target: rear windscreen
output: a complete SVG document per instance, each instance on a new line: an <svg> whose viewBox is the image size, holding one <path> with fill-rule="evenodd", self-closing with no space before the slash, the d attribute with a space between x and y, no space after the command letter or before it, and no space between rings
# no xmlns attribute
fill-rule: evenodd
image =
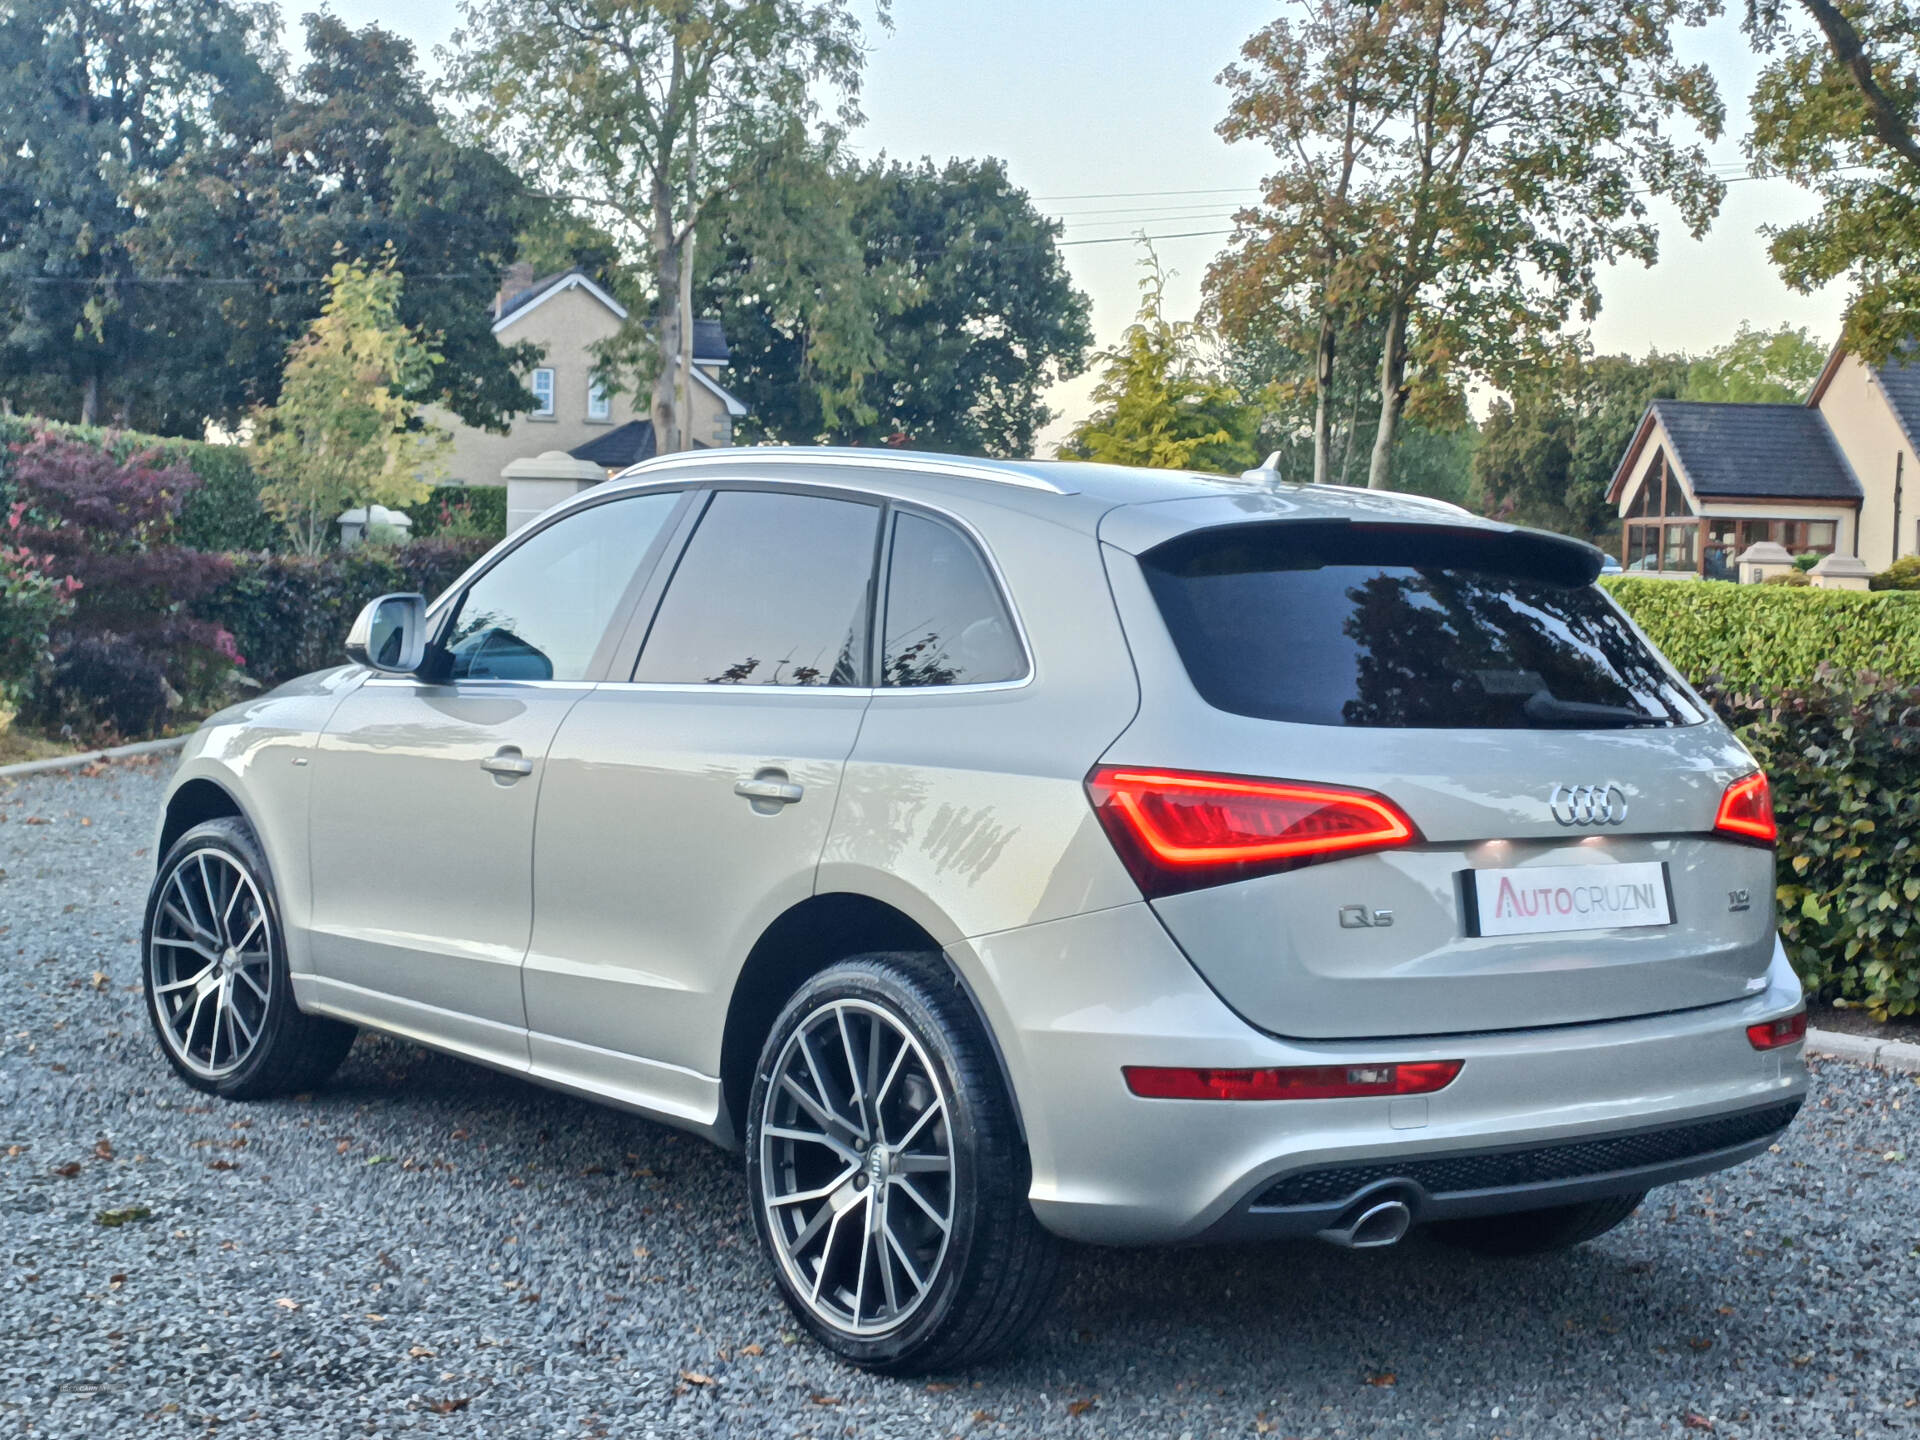
<svg viewBox="0 0 1920 1440"><path fill-rule="evenodd" d="M1504 532L1292 522L1275 525L1237 525L1180 536L1141 556L1140 564L1194 686L1208 703L1221 710L1265 719L1322 725L1411 728L1600 728L1692 724L1704 719L1660 661L1590 578L1584 551L1566 542Z"/></svg>

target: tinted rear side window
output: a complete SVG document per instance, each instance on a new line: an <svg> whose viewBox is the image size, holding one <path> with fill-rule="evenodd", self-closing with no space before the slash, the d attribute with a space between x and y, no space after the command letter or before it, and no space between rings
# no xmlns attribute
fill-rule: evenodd
<svg viewBox="0 0 1920 1440"><path fill-rule="evenodd" d="M910 513L899 513L895 521L887 591L882 683L888 686L939 686L1013 681L1022 677L1027 669L1021 646L997 587L974 545L950 526Z"/></svg>
<svg viewBox="0 0 1920 1440"><path fill-rule="evenodd" d="M1556 558L1553 543L1438 528L1299 523L1226 527L1177 538L1140 557L1143 571L1195 688L1215 708L1259 718L1320 725L1408 728L1592 728L1696 723L1703 718L1603 592Z"/></svg>
<svg viewBox="0 0 1920 1440"><path fill-rule="evenodd" d="M715 494L676 568L648 636L633 678L645 682L802 686L859 685L867 641L870 585L880 509L875 505L775 492L723 491Z"/></svg>

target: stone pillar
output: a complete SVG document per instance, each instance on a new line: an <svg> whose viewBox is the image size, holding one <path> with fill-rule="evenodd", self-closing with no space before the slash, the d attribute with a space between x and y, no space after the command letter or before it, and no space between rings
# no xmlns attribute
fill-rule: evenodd
<svg viewBox="0 0 1920 1440"><path fill-rule="evenodd" d="M370 506L349 508L337 518L342 548L350 548L362 542L371 528L386 527L399 532L402 541L408 537L412 522L406 513L375 504Z"/></svg>
<svg viewBox="0 0 1920 1440"><path fill-rule="evenodd" d="M1856 556L1834 553L1822 558L1809 573L1811 586L1826 589L1866 591L1870 588L1870 581L1874 572Z"/></svg>
<svg viewBox="0 0 1920 1440"><path fill-rule="evenodd" d="M513 533L553 506L606 479L606 471L599 465L575 458L563 451L554 450L511 462L501 471L507 487L507 533Z"/></svg>
<svg viewBox="0 0 1920 1440"><path fill-rule="evenodd" d="M1761 583L1772 575L1784 573L1794 568L1792 555L1781 545L1771 541L1758 541L1735 558L1735 572L1740 583L1750 584Z"/></svg>

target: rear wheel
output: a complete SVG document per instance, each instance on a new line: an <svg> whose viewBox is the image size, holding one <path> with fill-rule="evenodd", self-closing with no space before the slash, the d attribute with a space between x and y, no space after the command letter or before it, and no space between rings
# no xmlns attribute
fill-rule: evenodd
<svg viewBox="0 0 1920 1440"><path fill-rule="evenodd" d="M179 1076L195 1088L231 1099L256 1099L310 1088L326 1079L343 1059L355 1035L354 1026L300 1013L293 999L275 893L264 853L248 824L231 817L209 821L186 831L162 859L148 900L143 931L143 980L149 1015L164 1054Z"/></svg>
<svg viewBox="0 0 1920 1440"><path fill-rule="evenodd" d="M1603 1198L1573 1205L1440 1222L1431 1226L1432 1235L1445 1243L1490 1256L1517 1257L1566 1249L1600 1236L1627 1221L1645 1198L1644 1192Z"/></svg>
<svg viewBox="0 0 1920 1440"><path fill-rule="evenodd" d="M893 1374L963 1367L1015 1344L1043 1310L1057 1271L1057 1242L1037 1224L1027 1199L1028 1165L1004 1083L980 1021L939 956L883 953L841 962L812 979L790 1000L773 1026L757 1067L746 1138L748 1180L755 1222L785 1299L814 1337L847 1360Z"/></svg>

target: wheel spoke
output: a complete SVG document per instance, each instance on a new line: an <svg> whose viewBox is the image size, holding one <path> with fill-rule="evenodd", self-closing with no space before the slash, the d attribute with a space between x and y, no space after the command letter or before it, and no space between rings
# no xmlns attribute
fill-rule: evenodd
<svg viewBox="0 0 1920 1440"><path fill-rule="evenodd" d="M797 1259L825 1225L838 1213L830 1202L822 1204L814 1216L795 1236L788 1248L791 1254Z"/></svg>
<svg viewBox="0 0 1920 1440"><path fill-rule="evenodd" d="M268 991L259 984L252 976L251 967L243 966L234 972L250 986L259 998L263 1005L267 1003L269 998Z"/></svg>
<svg viewBox="0 0 1920 1440"><path fill-rule="evenodd" d="M868 1260L873 1238L874 1191L870 1188L864 1194L863 1222L860 1234L860 1254L856 1277L853 1313L856 1324L860 1322L863 1312Z"/></svg>
<svg viewBox="0 0 1920 1440"><path fill-rule="evenodd" d="M857 1153L830 1135L780 1126L767 1126L764 1132L768 1137L799 1143L819 1145L829 1149L856 1168L860 1162Z"/></svg>
<svg viewBox="0 0 1920 1440"><path fill-rule="evenodd" d="M228 1000L228 1011L232 1024L236 1026L248 1049L250 1050L258 1034L258 1026L249 1026L245 1020L238 1005L234 1002L237 997L230 992Z"/></svg>
<svg viewBox="0 0 1920 1440"><path fill-rule="evenodd" d="M925 1293L930 1281L921 1276L895 1234L889 1223L884 1231L888 1244L897 1257L908 1278L916 1287L916 1295Z"/></svg>
<svg viewBox="0 0 1920 1440"><path fill-rule="evenodd" d="M918 1187L904 1177L897 1177L894 1186L909 1196L925 1213L932 1222L945 1234L950 1230L950 1223L920 1192Z"/></svg>
<svg viewBox="0 0 1920 1440"><path fill-rule="evenodd" d="M817 1304L819 1300L821 1286L826 1275L840 1223L852 1207L835 1212L829 1226L821 1251L810 1298L811 1302Z"/></svg>
<svg viewBox="0 0 1920 1440"><path fill-rule="evenodd" d="M889 1312L898 1312L900 1305L893 1270L893 1266L886 1241L887 1228L887 1202L884 1197L876 1203L876 1214L875 1233L870 1237L877 1250L884 1295Z"/></svg>
<svg viewBox="0 0 1920 1440"><path fill-rule="evenodd" d="M860 1120L860 1134L862 1139L870 1139L873 1133L872 1120L869 1112L862 1073L854 1054L854 1048L848 1031L845 1007L839 1007L834 1011L848 1069L852 1097L856 1105Z"/></svg>
<svg viewBox="0 0 1920 1440"><path fill-rule="evenodd" d="M944 1154L902 1154L896 1157L895 1170L897 1175L949 1173L953 1167L950 1158Z"/></svg>
<svg viewBox="0 0 1920 1440"><path fill-rule="evenodd" d="M944 1111L944 1103L936 1099L914 1122L907 1132L897 1143L897 1148L903 1149L909 1145L931 1118Z"/></svg>
<svg viewBox="0 0 1920 1440"><path fill-rule="evenodd" d="M903 1041L875 1097L874 1102L877 1110L883 1106L885 1099L909 1052L912 1047Z"/></svg>
<svg viewBox="0 0 1920 1440"><path fill-rule="evenodd" d="M197 857L197 864L202 884L202 890L207 902L208 932L219 939L218 923L219 903L215 896L213 883L208 872L205 851Z"/></svg>
<svg viewBox="0 0 1920 1440"><path fill-rule="evenodd" d="M209 962L204 968L192 976L155 986L155 994L166 995L176 991L196 985L208 975L215 968L213 962Z"/></svg>
<svg viewBox="0 0 1920 1440"><path fill-rule="evenodd" d="M238 940L233 941L233 948L239 952L247 952L248 942L256 931L264 924L264 915L256 913L255 917L247 929Z"/></svg>
<svg viewBox="0 0 1920 1440"><path fill-rule="evenodd" d="M844 1119L829 1111L818 1101L808 1094L791 1075L782 1075L782 1086L823 1129L830 1132L834 1129L852 1129ZM823 1138L844 1151L848 1149L829 1134Z"/></svg>
<svg viewBox="0 0 1920 1440"><path fill-rule="evenodd" d="M828 1184L772 1198L769 1203L777 1208L825 1199L837 1190L857 1172L858 1167L851 1165Z"/></svg>
<svg viewBox="0 0 1920 1440"><path fill-rule="evenodd" d="M839 1108L834 1102L825 1080L823 1065L814 1054L810 1037L803 1027L798 1036L800 1050L814 1083L820 1101L829 1113L833 1122L842 1128L858 1133L857 1128L839 1112Z"/></svg>

